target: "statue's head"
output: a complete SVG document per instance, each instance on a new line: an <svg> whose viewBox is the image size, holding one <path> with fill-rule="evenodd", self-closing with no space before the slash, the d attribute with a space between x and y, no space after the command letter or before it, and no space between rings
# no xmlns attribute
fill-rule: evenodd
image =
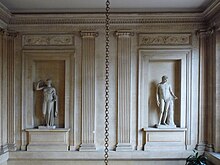
<svg viewBox="0 0 220 165"><path fill-rule="evenodd" d="M163 77L162 75L162 82L167 82L168 78L165 74Z"/></svg>
<svg viewBox="0 0 220 165"><path fill-rule="evenodd" d="M47 85L51 85L52 81L51 79L47 79L46 82Z"/></svg>

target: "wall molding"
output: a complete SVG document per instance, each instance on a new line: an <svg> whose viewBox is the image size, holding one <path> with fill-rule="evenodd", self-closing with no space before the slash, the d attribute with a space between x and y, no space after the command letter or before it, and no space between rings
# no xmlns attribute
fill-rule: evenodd
<svg viewBox="0 0 220 165"><path fill-rule="evenodd" d="M162 34L154 33L148 33L143 34L139 34L139 46L157 45L191 45L191 34L172 34L160 33Z"/></svg>
<svg viewBox="0 0 220 165"><path fill-rule="evenodd" d="M11 13L4 5L3 6L1 2L0 5L0 18L1 22L0 23L0 27L1 25L5 25L9 24L11 17ZM2 26L5 28L7 27Z"/></svg>
<svg viewBox="0 0 220 165"><path fill-rule="evenodd" d="M73 35L65 34L60 34L52 35L54 34L36 35L29 35L27 34L22 36L22 45L25 46L69 46L74 45L74 39Z"/></svg>

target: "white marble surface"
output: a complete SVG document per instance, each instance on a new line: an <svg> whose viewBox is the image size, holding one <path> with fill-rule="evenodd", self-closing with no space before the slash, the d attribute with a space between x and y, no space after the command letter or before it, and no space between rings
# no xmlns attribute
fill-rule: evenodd
<svg viewBox="0 0 220 165"><path fill-rule="evenodd" d="M2 154L0 154L0 165L7 165L7 163L9 156L9 152Z"/></svg>
<svg viewBox="0 0 220 165"><path fill-rule="evenodd" d="M58 128L56 129L26 129L26 130L28 133L28 140L27 151L68 151L69 147L69 133L70 129L66 129Z"/></svg>

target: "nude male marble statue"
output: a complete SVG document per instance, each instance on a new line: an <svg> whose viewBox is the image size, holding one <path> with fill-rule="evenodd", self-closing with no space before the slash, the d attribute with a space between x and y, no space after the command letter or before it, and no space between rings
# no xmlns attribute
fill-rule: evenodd
<svg viewBox="0 0 220 165"><path fill-rule="evenodd" d="M43 96L44 96L43 100L42 111L44 118L44 119L46 123L46 127L49 127L54 126L54 120L56 116L57 118L58 112L58 102L57 97L56 90L53 86L52 88L52 81L49 79L47 79L46 82L42 81L43 80L38 81L36 86L35 90L42 90L43 92Z"/></svg>
<svg viewBox="0 0 220 165"><path fill-rule="evenodd" d="M172 90L171 86L168 82L168 77L166 76L162 76L162 80L161 82L157 84L156 95L157 104L159 108L160 112L160 115L158 125L166 125L175 126L174 121L174 111L173 113L174 100L178 98L174 95L174 94Z"/></svg>

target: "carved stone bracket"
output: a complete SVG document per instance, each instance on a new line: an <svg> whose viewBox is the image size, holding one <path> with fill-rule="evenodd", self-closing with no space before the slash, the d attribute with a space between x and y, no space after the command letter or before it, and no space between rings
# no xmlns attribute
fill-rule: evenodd
<svg viewBox="0 0 220 165"><path fill-rule="evenodd" d="M139 46L157 45L190 45L191 43L191 34L155 34L151 33L153 34L139 34Z"/></svg>
<svg viewBox="0 0 220 165"><path fill-rule="evenodd" d="M23 46L67 46L74 45L74 39L72 35L23 35L22 39L23 41Z"/></svg>

